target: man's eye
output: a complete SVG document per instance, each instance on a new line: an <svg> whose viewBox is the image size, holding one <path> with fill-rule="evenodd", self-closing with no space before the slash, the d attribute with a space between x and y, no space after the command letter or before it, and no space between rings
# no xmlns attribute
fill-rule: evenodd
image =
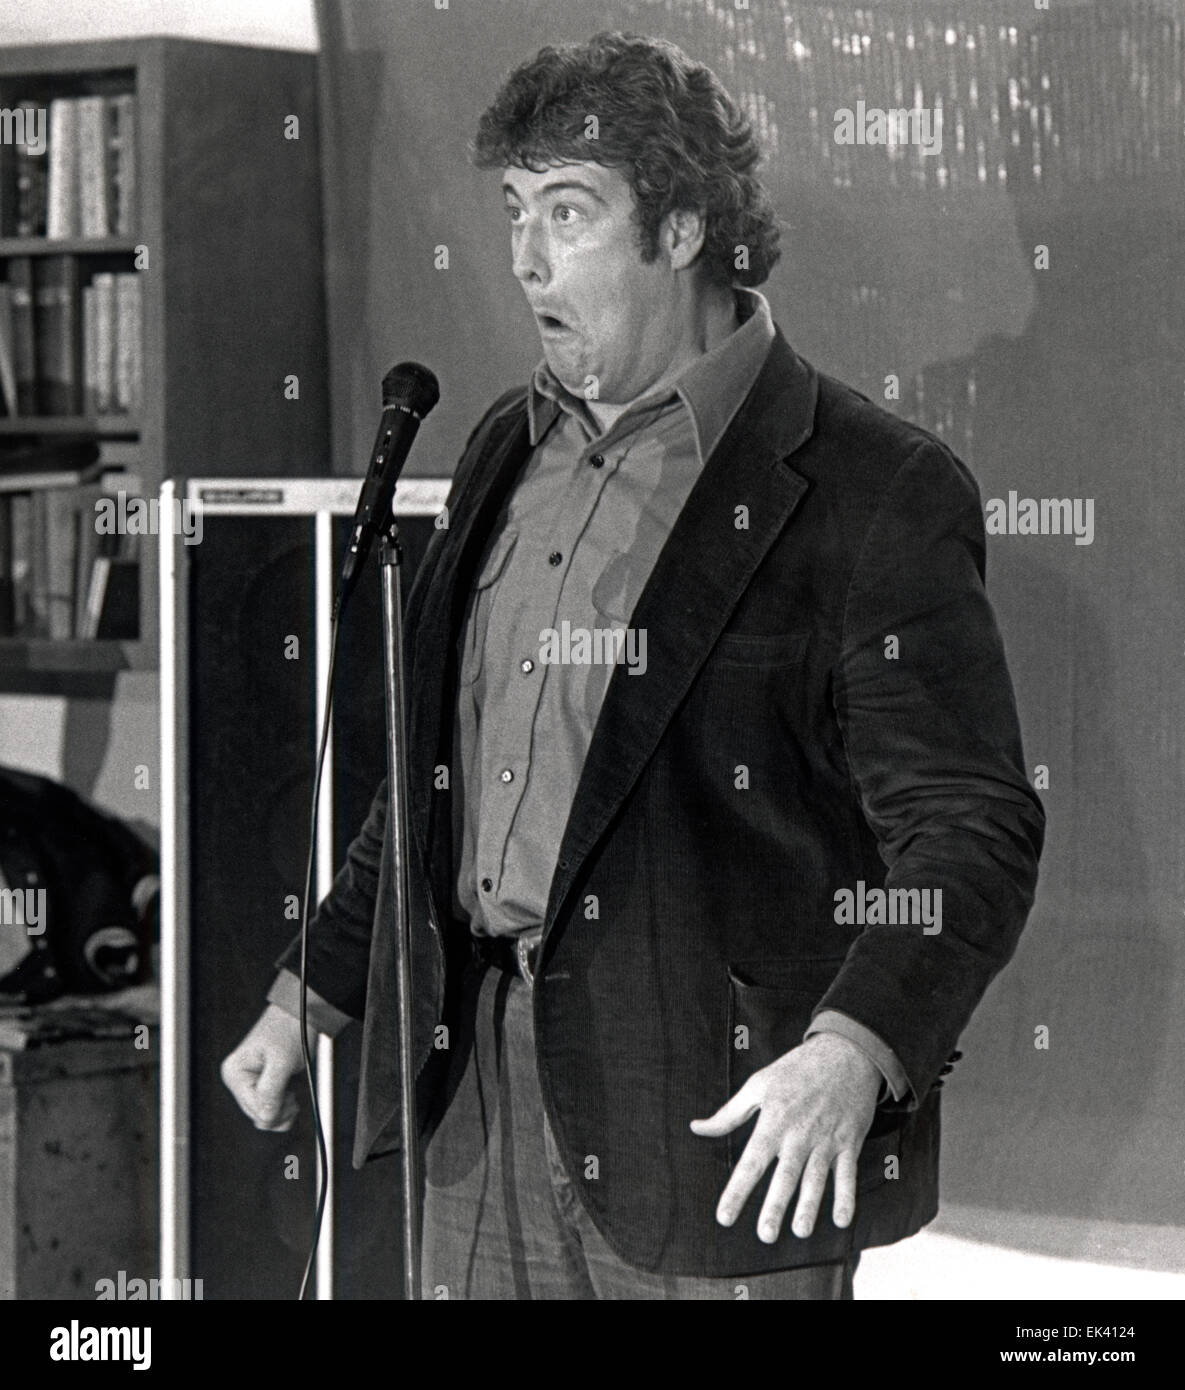
<svg viewBox="0 0 1185 1390"><path fill-rule="evenodd" d="M563 223L569 223L574 220L577 214L574 209L567 205L558 205L555 209L553 215L559 221Z"/></svg>
<svg viewBox="0 0 1185 1390"><path fill-rule="evenodd" d="M506 212L511 222L517 221L519 215L522 211L522 209L515 206L507 205L506 208Z"/></svg>

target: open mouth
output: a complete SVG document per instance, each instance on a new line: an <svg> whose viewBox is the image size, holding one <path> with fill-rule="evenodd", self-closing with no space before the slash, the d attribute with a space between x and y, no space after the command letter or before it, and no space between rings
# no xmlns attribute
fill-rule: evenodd
<svg viewBox="0 0 1185 1390"><path fill-rule="evenodd" d="M557 332L566 331L568 327L565 322L554 315L546 313L541 313L536 316L542 330L546 332Z"/></svg>

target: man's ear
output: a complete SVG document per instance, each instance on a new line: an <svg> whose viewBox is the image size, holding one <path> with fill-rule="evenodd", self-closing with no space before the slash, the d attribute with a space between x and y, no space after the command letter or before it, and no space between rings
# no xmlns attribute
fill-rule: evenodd
<svg viewBox="0 0 1185 1390"><path fill-rule="evenodd" d="M692 265L703 246L706 232L706 217L701 209L687 208L673 210L667 214L662 226L661 241L668 255L672 269L679 270L685 269Z"/></svg>

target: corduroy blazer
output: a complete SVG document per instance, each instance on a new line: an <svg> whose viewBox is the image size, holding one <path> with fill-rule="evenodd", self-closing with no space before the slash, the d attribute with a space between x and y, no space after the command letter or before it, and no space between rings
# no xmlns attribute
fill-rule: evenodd
<svg viewBox="0 0 1185 1390"><path fill-rule="evenodd" d="M984 580L985 544L980 494L972 475L942 442L818 371L793 351L779 330L761 373L690 493L629 621L647 632L647 672L613 671L555 863L534 992L539 1077L549 1119L578 1193L610 1246L631 1265L672 1273L731 1276L815 1263L914 1234L937 1212L939 1089L958 1039L989 982L1012 955L1033 900L1045 817L1026 776L1013 691ZM452 807L437 769L451 765L459 647L468 594L499 508L529 455L524 388L505 394L481 419L463 453L448 497L448 525L435 532L408 597L406 614L414 1020L422 1118L439 1090L457 975L470 950L464 925L452 921ZM905 1101L882 1103L860 1157L856 1221L842 1232L830 1220L830 1185L813 1236L761 1243L754 1228L768 1175L731 1229L715 1223L715 1205L753 1124L722 1140L694 1136L688 1121L714 1112L752 1073L796 1045L819 1010L838 1009L879 1034L901 1061L913 1087ZM354 1165L397 1144L399 1091L385 783L311 927L309 985L365 1025ZM941 891L941 931L917 921L855 922L836 906L845 889L857 902L876 889Z"/></svg>

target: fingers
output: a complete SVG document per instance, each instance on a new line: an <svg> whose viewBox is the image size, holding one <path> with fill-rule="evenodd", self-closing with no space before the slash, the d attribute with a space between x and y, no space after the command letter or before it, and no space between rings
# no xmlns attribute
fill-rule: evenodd
<svg viewBox="0 0 1185 1390"><path fill-rule="evenodd" d="M258 1129L273 1131L285 1131L291 1128L297 1112L296 1102L287 1092L291 1073L278 1063L271 1052L265 1054L264 1063L254 1087L254 1105L250 1115Z"/></svg>
<svg viewBox="0 0 1185 1390"><path fill-rule="evenodd" d="M288 1088L292 1073L271 1051L242 1045L224 1060L220 1070L221 1078L241 1109L259 1130L283 1132L291 1129L299 1108Z"/></svg>
<svg viewBox="0 0 1185 1390"><path fill-rule="evenodd" d="M805 1240L813 1234L833 1164L835 1169L835 1196L831 1207L836 1227L847 1228L855 1214L857 1153L848 1147L836 1153L825 1147L810 1148L808 1141L784 1145L780 1152L759 1125L737 1164L718 1204L717 1219L721 1225L732 1226L775 1157L777 1162L757 1220L757 1234L762 1241L770 1245L779 1239L787 1212L797 1190L792 1233Z"/></svg>
<svg viewBox="0 0 1185 1390"><path fill-rule="evenodd" d="M846 1228L855 1216L857 1181L857 1153L849 1148L844 1148L838 1155L835 1166L835 1190L833 1204L833 1220L837 1227Z"/></svg>
<svg viewBox="0 0 1185 1390"><path fill-rule="evenodd" d="M693 1119L689 1124L694 1133L704 1137L722 1137L744 1124L760 1106L761 1098L757 1089L751 1083L747 1083L708 1119Z"/></svg>
<svg viewBox="0 0 1185 1390"><path fill-rule="evenodd" d="M270 1132L286 1132L291 1129L299 1112L299 1107L292 1095L285 1095L278 1113L271 1122L265 1122L258 1119L253 1119L253 1123L257 1129Z"/></svg>
<svg viewBox="0 0 1185 1390"><path fill-rule="evenodd" d="M792 1230L797 1237L805 1239L812 1234L819 1208L821 1204L832 1162L831 1156L825 1151L817 1149L811 1155L802 1176Z"/></svg>
<svg viewBox="0 0 1185 1390"><path fill-rule="evenodd" d="M777 1146L769 1125L764 1125L759 1121L730 1177L718 1204L716 1218L719 1224L727 1227L732 1225L773 1159L777 1156Z"/></svg>
<svg viewBox="0 0 1185 1390"><path fill-rule="evenodd" d="M776 1241L780 1233L784 1217L799 1181L804 1162L810 1153L810 1149L799 1147L787 1149L780 1155L758 1219L758 1234L760 1239L771 1244ZM802 1234L795 1228L795 1234ZM809 1161L806 1170L810 1171Z"/></svg>

